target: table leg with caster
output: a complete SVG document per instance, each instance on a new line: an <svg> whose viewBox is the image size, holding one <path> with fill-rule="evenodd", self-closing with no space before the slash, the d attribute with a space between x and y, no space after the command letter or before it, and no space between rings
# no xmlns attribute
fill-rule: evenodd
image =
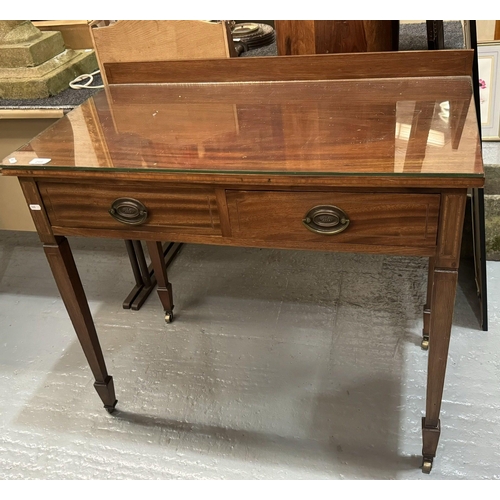
<svg viewBox="0 0 500 500"><path fill-rule="evenodd" d="M422 427L423 441L424 443L422 455L423 455L422 466L422 472L428 474L431 472L434 459L439 440L440 432L440 422L438 418L437 426L433 427L426 425L426 420L425 416L422 420Z"/></svg>
<svg viewBox="0 0 500 500"><path fill-rule="evenodd" d="M436 253L430 264L428 293L431 293L429 331L431 336L428 348L428 366L426 400L426 412L422 422L423 454L422 472L430 473L436 453L440 434L440 422L439 418L442 400L448 354L452 326L458 276L463 223L466 203L466 192L458 193L445 193L442 197L442 212L450 215L440 219Z"/></svg>
<svg viewBox="0 0 500 500"><path fill-rule="evenodd" d="M147 244L149 254L158 286L157 292L165 312L165 321L170 324L173 320L173 310L174 306L173 301L172 286L168 279L162 243L160 242L156 242L148 241Z"/></svg>
<svg viewBox="0 0 500 500"><path fill-rule="evenodd" d="M422 421L423 447L422 451L423 459L422 472L429 473L432 467L432 463L435 456L440 434L440 423L439 416L441 405L452 322L453 312L458 274L457 270L434 269L434 283L432 296L430 329L432 333L432 341L429 346L427 389L426 415Z"/></svg>

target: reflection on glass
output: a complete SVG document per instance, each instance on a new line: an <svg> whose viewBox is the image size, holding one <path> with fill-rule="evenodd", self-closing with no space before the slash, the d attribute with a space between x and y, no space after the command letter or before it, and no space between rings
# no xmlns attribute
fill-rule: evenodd
<svg viewBox="0 0 500 500"><path fill-rule="evenodd" d="M445 145L445 133L443 132L431 129L428 135L426 145L432 146L441 147ZM412 128L411 125L397 122L396 125L395 138L401 140L408 141L410 137Z"/></svg>
<svg viewBox="0 0 500 500"><path fill-rule="evenodd" d="M465 79L408 79L347 81L277 82L234 84L119 85L106 88L36 138L18 154L24 163L37 156L52 158L46 167L101 168L126 171L141 169L157 170L250 173L258 172L331 175L444 173L477 172L476 152L479 139L471 95L470 83Z"/></svg>

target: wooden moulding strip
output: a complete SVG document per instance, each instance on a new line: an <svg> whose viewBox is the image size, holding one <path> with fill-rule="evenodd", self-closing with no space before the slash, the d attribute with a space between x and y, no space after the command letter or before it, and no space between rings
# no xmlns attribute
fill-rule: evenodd
<svg viewBox="0 0 500 500"><path fill-rule="evenodd" d="M289 188L298 189L307 188L353 187L394 189L407 188L423 188L430 189L484 187L484 175L462 176L458 175L450 176L402 176L398 173L393 176L364 175L336 176L309 175L272 175L243 173L239 174L215 173L206 173L200 172L190 173L134 171L126 172L96 170L44 169L36 170L21 168L13 168L9 165L2 165L1 175L23 177L36 177L40 179L59 179L63 182L80 182L85 179L101 180L145 182L153 181L186 184L195 183L199 185L211 184L225 187L260 186L266 189Z"/></svg>
<svg viewBox="0 0 500 500"><path fill-rule="evenodd" d="M64 116L64 111L61 109L0 109L0 119L45 119L60 118Z"/></svg>

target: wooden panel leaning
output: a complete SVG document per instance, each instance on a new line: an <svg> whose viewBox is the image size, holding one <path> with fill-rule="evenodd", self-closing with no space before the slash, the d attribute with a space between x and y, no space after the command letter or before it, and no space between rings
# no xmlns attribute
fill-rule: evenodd
<svg viewBox="0 0 500 500"><path fill-rule="evenodd" d="M91 33L104 83L107 83L103 65L107 63L126 63L142 61L165 61L183 59L227 58L235 54L229 27L225 21L213 22L192 20L188 21L178 20L121 20L108 26L91 28Z"/></svg>

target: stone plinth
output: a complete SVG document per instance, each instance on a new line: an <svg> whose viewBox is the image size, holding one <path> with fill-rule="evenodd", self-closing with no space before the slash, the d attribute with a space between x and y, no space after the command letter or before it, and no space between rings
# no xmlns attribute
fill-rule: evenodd
<svg viewBox="0 0 500 500"><path fill-rule="evenodd" d="M81 74L93 72L98 68L97 59L93 50L77 50L65 49L63 38L60 32L41 32L30 21L0 21L0 99L31 99L48 97L56 94L67 88L72 80Z"/></svg>
<svg viewBox="0 0 500 500"><path fill-rule="evenodd" d="M79 75L95 71L98 66L94 51L85 51L65 50L62 54L40 65L33 67L0 70L0 99L31 99L48 97L56 94L68 88L70 82Z"/></svg>
<svg viewBox="0 0 500 500"><path fill-rule="evenodd" d="M12 68L36 66L45 62L63 52L65 49L64 41L60 32L41 32L38 38L29 43L21 43L0 45L0 64L1 68Z"/></svg>

